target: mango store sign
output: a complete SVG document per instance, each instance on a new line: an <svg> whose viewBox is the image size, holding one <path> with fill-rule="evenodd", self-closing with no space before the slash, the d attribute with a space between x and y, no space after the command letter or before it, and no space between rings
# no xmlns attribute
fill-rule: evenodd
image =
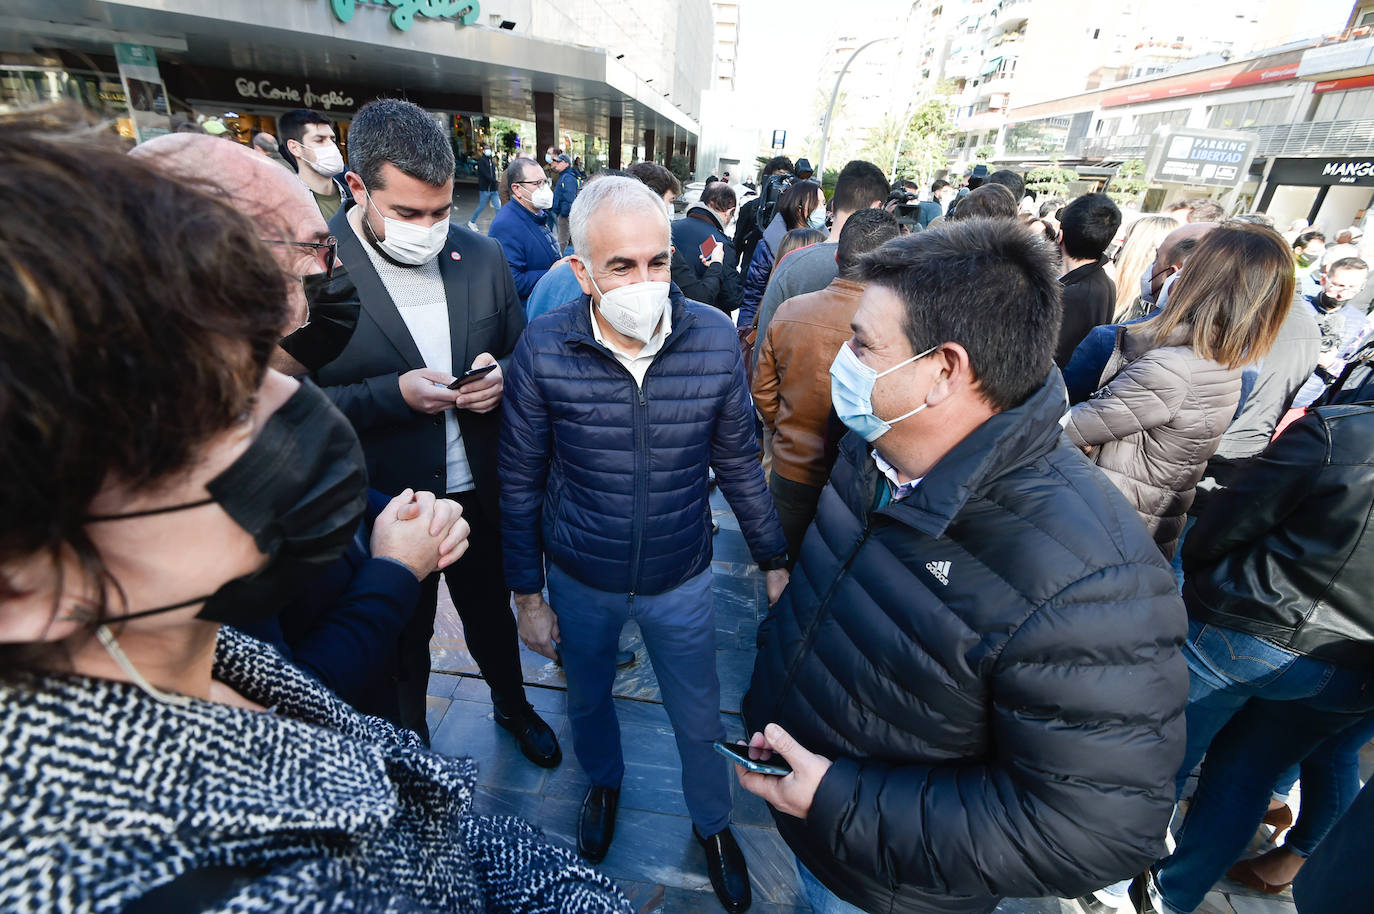
<svg viewBox="0 0 1374 914"><path fill-rule="evenodd" d="M353 19L358 5L369 5L392 9L391 20L393 26L402 31L409 30L415 22L417 16L437 20L451 21L458 25L471 26L476 24L480 15L480 0L328 0L336 17L341 23L348 23Z"/></svg>

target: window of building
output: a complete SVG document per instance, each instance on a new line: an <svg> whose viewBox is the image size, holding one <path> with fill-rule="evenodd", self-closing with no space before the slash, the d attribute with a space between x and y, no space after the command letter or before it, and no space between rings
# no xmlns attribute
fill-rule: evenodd
<svg viewBox="0 0 1374 914"><path fill-rule="evenodd" d="M1094 127L1094 133L1098 136L1113 136L1117 134L1120 128L1121 121L1121 117L1113 117L1099 120Z"/></svg>
<svg viewBox="0 0 1374 914"><path fill-rule="evenodd" d="M1359 27L1374 25L1374 10L1361 12L1358 23Z"/></svg>
<svg viewBox="0 0 1374 914"><path fill-rule="evenodd" d="M1209 127L1219 129L1238 129L1261 126L1283 122L1290 102L1288 98L1275 98L1246 102L1239 102L1209 107Z"/></svg>
<svg viewBox="0 0 1374 914"><path fill-rule="evenodd" d="M1323 94L1319 99L1313 119L1317 121L1374 119L1374 89L1363 89L1341 92L1331 92Z"/></svg>
<svg viewBox="0 0 1374 914"><path fill-rule="evenodd" d="M1138 115L1135 120L1135 133L1140 134L1152 133L1156 128L1163 126L1184 126L1188 120L1189 109L1184 108L1167 111Z"/></svg>

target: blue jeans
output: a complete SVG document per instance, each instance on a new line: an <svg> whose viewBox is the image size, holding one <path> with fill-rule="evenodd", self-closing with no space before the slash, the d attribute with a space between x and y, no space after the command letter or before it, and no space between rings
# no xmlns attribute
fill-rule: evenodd
<svg viewBox="0 0 1374 914"><path fill-rule="evenodd" d="M576 757L594 786L619 788L624 774L623 754L612 691L619 634L631 617L639 624L673 730L681 761L683 795L695 827L705 837L727 828L732 804L727 761L711 745L726 736L719 710L720 689L716 666L716 635L709 569L667 593L646 596L608 593L584 585L550 562L547 577L550 604L558 619L561 651L568 684L568 711Z"/></svg>
<svg viewBox="0 0 1374 914"><path fill-rule="evenodd" d="M1349 808L1360 791L1359 752L1374 736L1374 714L1353 726L1327 739L1301 763L1302 792L1298 817L1284 843L1285 848L1300 857L1309 857L1344 812ZM1292 788L1291 770L1278 786Z"/></svg>
<svg viewBox="0 0 1374 914"><path fill-rule="evenodd" d="M495 211L499 211L501 204L499 197L499 191L493 190L491 191L479 191L479 205L468 221L470 223L476 223L478 218L489 204Z"/></svg>
<svg viewBox="0 0 1374 914"><path fill-rule="evenodd" d="M799 876L799 883L802 893L814 914L866 914L861 909L841 899L832 892L797 859L796 863Z"/></svg>
<svg viewBox="0 0 1374 914"><path fill-rule="evenodd" d="M1163 901L1178 911L1192 911L1231 864L1240 857L1266 810L1273 787L1285 770L1303 759L1328 738L1356 724L1374 708L1374 673L1336 666L1288 651L1248 634L1192 621L1183 652L1190 668L1190 692L1187 710L1187 749L1178 777L1180 789L1194 765L1207 754L1196 794L1178 833L1176 851L1154 867Z"/></svg>

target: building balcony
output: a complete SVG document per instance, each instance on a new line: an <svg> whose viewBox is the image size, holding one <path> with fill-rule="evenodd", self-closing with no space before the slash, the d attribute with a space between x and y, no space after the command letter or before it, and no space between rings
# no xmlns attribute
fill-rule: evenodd
<svg viewBox="0 0 1374 914"><path fill-rule="evenodd" d="M1366 155L1374 145L1374 119L1307 122L1270 125L1250 129L1260 134L1258 154L1267 156Z"/></svg>

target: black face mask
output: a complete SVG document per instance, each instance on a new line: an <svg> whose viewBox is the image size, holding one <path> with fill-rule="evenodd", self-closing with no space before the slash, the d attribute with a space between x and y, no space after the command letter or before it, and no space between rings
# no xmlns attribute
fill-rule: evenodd
<svg viewBox="0 0 1374 914"><path fill-rule="evenodd" d="M90 517L92 523L167 513L216 503L248 533L269 560L257 571L226 582L212 594L103 620L108 624L166 612L204 601L197 618L233 625L251 624L273 618L330 563L346 550L365 512L367 493L366 468L359 441L350 423L312 382L302 380L300 388L269 418L247 450L206 486L212 497L198 502L138 512Z"/></svg>
<svg viewBox="0 0 1374 914"><path fill-rule="evenodd" d="M322 273L304 277L302 281L308 307L308 322L280 340L280 346L310 371L316 371L338 358L352 337L357 325L361 306L355 287L351 281L339 281L346 274L340 266L331 278Z"/></svg>

